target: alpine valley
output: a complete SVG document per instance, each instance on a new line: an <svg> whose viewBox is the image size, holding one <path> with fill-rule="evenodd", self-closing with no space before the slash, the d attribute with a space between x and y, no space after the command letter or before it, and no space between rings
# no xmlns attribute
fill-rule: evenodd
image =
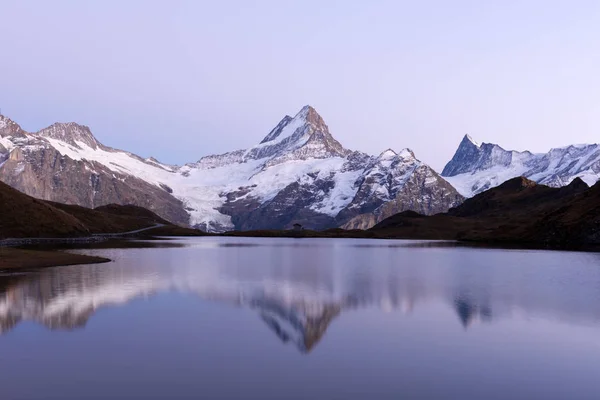
<svg viewBox="0 0 600 400"><path fill-rule="evenodd" d="M389 149L376 156L347 149L333 137L324 121L314 108L305 105L294 117L286 116L256 145L248 149L203 157L199 161L179 166L164 164L153 158L143 158L129 152L108 147L98 141L88 127L74 123L58 123L34 133L24 131L18 124L0 114L0 180L26 194L40 199L95 208L109 204L131 204L149 209L163 218L180 225L187 225L210 232L238 230L288 229L298 223L309 229L324 229L338 227L349 229L367 229L400 212L411 211L427 215L442 213L460 205L465 199L499 185L514 177L523 176L542 184L555 187L566 186L578 177L591 186L600 178L600 145L575 145L552 150L545 154L508 151L495 144L478 144L467 135L441 175L420 160L408 148L397 152Z"/></svg>
<svg viewBox="0 0 600 400"><path fill-rule="evenodd" d="M313 230L342 226L357 228L367 228L400 211L411 210L428 215L444 212L465 200L451 185L427 165L418 160L409 148L398 152L387 150L376 156L346 149L330 133L328 127L313 107L305 106L293 117L285 116L260 143L250 148L202 158L197 162L180 166L166 165L153 158L142 158L134 154L105 146L94 137L88 127L72 123L58 123L34 133L25 132L20 126L6 117L0 116L0 180L29 195L41 199L93 208L113 203L137 205L151 210L170 221L212 232L231 230L286 229L297 223Z"/></svg>

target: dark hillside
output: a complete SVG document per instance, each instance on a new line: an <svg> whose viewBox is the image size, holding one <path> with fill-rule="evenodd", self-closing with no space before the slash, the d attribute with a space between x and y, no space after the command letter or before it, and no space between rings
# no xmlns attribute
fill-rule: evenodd
<svg viewBox="0 0 600 400"><path fill-rule="evenodd" d="M80 206L43 201L24 194L1 182L0 183L0 239L11 238L48 238L81 237L89 236L93 234L117 234L157 226L139 234L145 236L152 235L175 236L183 236L202 235L201 231L180 227L170 223L149 210L137 206L125 205L108 205L94 209L90 209Z"/></svg>
<svg viewBox="0 0 600 400"><path fill-rule="evenodd" d="M0 183L0 238L15 237L48 237L81 236L89 234L89 230L82 222L72 215L45 202L26 195L1 182Z"/></svg>
<svg viewBox="0 0 600 400"><path fill-rule="evenodd" d="M481 193L467 200L457 208L452 209L447 213L428 217L405 213L396 214L373 227L370 232L380 237L462 240L495 243L519 243L538 247L561 248L579 248L591 246L600 246L600 184L590 188L578 178L567 186L560 188L550 188L521 177L512 179L497 187Z"/></svg>

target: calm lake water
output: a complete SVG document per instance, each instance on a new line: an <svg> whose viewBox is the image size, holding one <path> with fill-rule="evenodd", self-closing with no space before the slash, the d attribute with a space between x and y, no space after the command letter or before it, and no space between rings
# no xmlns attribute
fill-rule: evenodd
<svg viewBox="0 0 600 400"><path fill-rule="evenodd" d="M0 277L0 399L312 399L600 399L600 254L465 248L423 242L358 240L306 239L201 238L170 241L167 248L88 250L84 253L103 255L116 261L106 264L54 268L27 274Z"/></svg>

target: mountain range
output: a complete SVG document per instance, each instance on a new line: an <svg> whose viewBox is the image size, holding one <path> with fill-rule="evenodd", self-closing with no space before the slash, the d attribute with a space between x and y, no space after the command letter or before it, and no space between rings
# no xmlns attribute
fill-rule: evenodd
<svg viewBox="0 0 600 400"><path fill-rule="evenodd" d="M387 150L376 156L346 149L331 134L328 127L313 107L305 106L294 117L286 116L256 145L250 148L201 158L198 162L177 166L163 164L153 158L142 158L132 153L105 146L95 138L88 127L72 123L58 123L34 133L25 132L18 124L0 115L0 180L21 191L36 198L94 208L107 204L132 204L146 208L172 222L214 232L255 229L286 229L297 223L312 229L323 229L349 224L354 227L371 225L397 212L409 209L425 214L440 213L460 203L465 199L429 166L418 160L409 148L398 152Z"/></svg>
<svg viewBox="0 0 600 400"><path fill-rule="evenodd" d="M468 135L465 135L451 161L446 165L441 174L450 183L465 197L471 197L488 189L495 187L512 178L522 176L538 183L553 187L559 187L568 185L576 178L580 178L590 186L594 185L600 177L600 144L582 144L552 149L546 153L532 153L528 151L523 152L506 150L496 144L486 143L479 144Z"/></svg>
<svg viewBox="0 0 600 400"><path fill-rule="evenodd" d="M234 230L287 229L298 223L309 229L324 229L336 227L367 229L395 214L408 210L427 215L442 213L461 204L464 200L517 176L524 176L536 182L555 187L565 186L578 177L591 186L600 176L600 147L596 145L575 145L552 150L545 154L509 151L495 144L479 144L467 135L460 144L454 156L440 174L418 159L410 149L395 151L389 149L376 156L349 150L333 137L323 119L313 107L305 106L294 117L285 116L256 146L219 155L206 156L195 162L179 166L162 163L153 158L143 158L129 152L108 147L98 141L88 127L74 123L58 123L37 132L26 132L12 120L0 115L0 180L29 195L40 199L92 208L109 204L132 204L149 209L167 220L211 232Z"/></svg>

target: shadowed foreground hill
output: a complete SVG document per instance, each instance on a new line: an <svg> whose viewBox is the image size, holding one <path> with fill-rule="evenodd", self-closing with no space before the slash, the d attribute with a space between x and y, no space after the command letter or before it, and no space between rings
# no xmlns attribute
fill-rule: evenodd
<svg viewBox="0 0 600 400"><path fill-rule="evenodd" d="M24 194L1 182L0 183L0 239L7 238L35 238L82 237L94 234L129 232L154 226L160 231L148 230L149 234L172 235L200 235L200 231L175 226L152 212L143 208L135 206L107 205L93 210L84 207L43 201Z"/></svg>
<svg viewBox="0 0 600 400"><path fill-rule="evenodd" d="M81 236L89 233L89 229L80 221L72 215L43 201L26 195L1 182L0 183L0 238L13 237Z"/></svg>
<svg viewBox="0 0 600 400"><path fill-rule="evenodd" d="M600 183L590 188L578 177L570 185L560 188L550 188L521 177L512 179L497 187L470 198L458 207L452 209L447 213L428 217L409 212L400 213L383 221L369 231L377 237L417 238L426 239L453 239L494 243L510 243L532 245L538 247L565 248L580 248L600 245Z"/></svg>
<svg viewBox="0 0 600 400"><path fill-rule="evenodd" d="M62 210L75 217L85 225L89 230L91 234L110 233L114 233L132 231L159 224L170 225L172 224L150 211L136 206L128 206L112 205L100 207L92 210L81 206L56 203L51 202L50 204L55 207Z"/></svg>

